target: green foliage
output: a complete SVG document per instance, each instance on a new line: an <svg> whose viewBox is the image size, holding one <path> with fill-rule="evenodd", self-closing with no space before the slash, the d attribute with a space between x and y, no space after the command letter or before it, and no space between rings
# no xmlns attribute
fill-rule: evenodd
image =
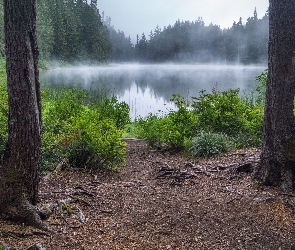
<svg viewBox="0 0 295 250"><path fill-rule="evenodd" d="M122 129L128 124L131 122L129 114L130 110L129 106L127 103L123 102L118 102L117 98L115 97L110 98L112 99L105 99L101 102L98 105L98 109L100 117L107 117L113 120L118 128Z"/></svg>
<svg viewBox="0 0 295 250"><path fill-rule="evenodd" d="M171 99L176 105L178 109L175 111L171 110L168 114L161 117L151 114L146 118L141 118L135 123L137 130L139 136L146 139L150 147L173 150L181 150L190 148L192 143L191 138L198 136L193 140L192 153L194 155L210 156L216 153L222 152L228 148L232 148L234 143L235 147L240 147L259 146L261 141L263 118L263 111L261 107L245 101L239 95L239 90L231 90L222 92L215 91L213 94L207 94L203 91L198 98L193 97L192 104L179 95L174 95ZM203 147L199 149L193 146L199 144Z"/></svg>
<svg viewBox="0 0 295 250"><path fill-rule="evenodd" d="M70 149L73 143L77 150L70 150L69 155L69 159L75 159L74 163L77 163L77 156L81 155L82 162L85 161L89 167L116 169L123 166L126 153L126 144L121 140L122 134L122 130L117 127L115 121L108 117L99 117L100 115L99 111L94 109L86 109L75 122L74 128L76 132L76 136L71 140L67 141L70 143ZM83 146L84 147L77 148L77 143Z"/></svg>
<svg viewBox="0 0 295 250"><path fill-rule="evenodd" d="M233 142L227 135L219 133L203 132L200 133L200 134L192 139L191 145L188 150L191 156L196 157L206 157L215 156L225 152L227 152L233 148L234 148L234 144Z"/></svg>
<svg viewBox="0 0 295 250"><path fill-rule="evenodd" d="M0 57L0 71L1 77L3 77L1 82L5 82L6 84L6 80L3 79L5 79L4 77L6 74L6 58L4 57Z"/></svg>
<svg viewBox="0 0 295 250"><path fill-rule="evenodd" d="M138 128L138 136L145 139L150 147L156 148L161 147L162 142L161 138L162 130L162 121L163 119L156 116L157 115L149 114L148 117L144 118L140 118L136 121Z"/></svg>
<svg viewBox="0 0 295 250"><path fill-rule="evenodd" d="M4 75L2 73L0 76L0 163L1 161L3 156L2 151L3 153L6 145L8 134L7 128L8 122L8 99L7 86Z"/></svg>
<svg viewBox="0 0 295 250"><path fill-rule="evenodd" d="M43 65L43 59L49 59L51 55L53 47L54 40L53 37L53 26L52 13L51 13L49 8L49 4L47 0L37 0L36 4L37 18L36 23L37 21L37 36L39 51L40 51L39 56L39 67Z"/></svg>
<svg viewBox="0 0 295 250"><path fill-rule="evenodd" d="M56 135L68 132L69 127L77 117L81 114L83 105L82 102L86 95L86 92L76 90L72 89L73 90L65 90L62 92L60 97L56 96L53 100L46 101L46 91L44 95L43 108L43 129L44 133L49 131Z"/></svg>
<svg viewBox="0 0 295 250"><path fill-rule="evenodd" d="M262 72L259 76L256 77L256 81L259 83L255 89L257 94L257 99L256 101L257 105L264 106L265 101L266 87L268 74L268 70L266 68L266 70Z"/></svg>
<svg viewBox="0 0 295 250"><path fill-rule="evenodd" d="M229 135L236 135L243 127L244 123L243 119L243 115L245 108L241 99L238 95L239 90L228 90L230 91L219 92L217 91L211 94L202 93L198 98L194 98L195 102L191 105L199 118L199 125L200 129L207 131L211 131L217 133L222 132Z"/></svg>
<svg viewBox="0 0 295 250"><path fill-rule="evenodd" d="M91 104L86 104L87 93L84 91L61 89L57 92L48 89L42 92L43 99L42 104L43 130L42 147L42 171L51 171L54 166L65 158L74 167L89 167L115 169L123 166L125 155L125 143L121 141L122 134L122 130L129 121L129 106L125 103L119 103L115 97L110 100L105 100L97 105ZM8 114L8 98L5 79L3 75L1 76L0 91L0 152L4 152L8 134L7 130ZM2 158L2 153L0 153L0 161Z"/></svg>
<svg viewBox="0 0 295 250"><path fill-rule="evenodd" d="M161 117L151 114L145 119L142 118L138 120L139 136L146 139L150 147L161 148L172 150L179 150L184 148L184 141L186 138L190 138L194 135L197 122L197 118L195 114L189 110L189 102L185 101L184 98L178 95L173 95L171 99L176 105L178 109L177 111L170 110L167 116Z"/></svg>
<svg viewBox="0 0 295 250"><path fill-rule="evenodd" d="M200 16L195 22L177 20L174 24L167 25L162 29L157 26L154 31L151 31L149 35L149 41L144 34L141 37L137 36L137 40L134 48L135 60L145 61L149 60L155 62L179 61L196 62L210 62L214 63L218 62L237 63L249 64L254 63L263 63L267 62L268 27L269 23L267 12L262 19L258 19L256 9L251 17L247 18L245 25L241 17L238 22L234 21L232 27L223 30L218 24L212 24L206 25Z"/></svg>
<svg viewBox="0 0 295 250"><path fill-rule="evenodd" d="M122 137L125 138L135 138L139 136L138 125L137 126L137 121L130 123L126 125L123 131Z"/></svg>
<svg viewBox="0 0 295 250"><path fill-rule="evenodd" d="M103 24L98 10L96 6L92 5L86 1L73 1L51 0L53 1L37 0L37 33L38 43L40 46L40 59L45 60L53 59L64 60L69 62L84 61L99 62L108 60L110 54L111 48L109 40L109 34L106 28Z"/></svg>
<svg viewBox="0 0 295 250"><path fill-rule="evenodd" d="M116 99L106 100L96 105L92 104L84 104L88 94L84 91L70 90L63 90L61 95L46 97L46 93L44 94L43 109L43 161L42 166L44 171L50 169L50 164L57 164L47 157L53 154L55 160L59 161L65 157L73 167L87 167L115 169L123 166L125 155L125 143L121 141L122 133L122 129L129 120L125 117L128 110L125 103L119 103ZM118 111L122 111L123 115Z"/></svg>
<svg viewBox="0 0 295 250"><path fill-rule="evenodd" d="M242 98L238 96L240 90L228 90L230 91L218 92L210 94L201 93L201 94L198 98L194 98L195 102L191 104L199 119L199 130L217 133L223 133L236 138L237 138L237 147L250 146L257 146L260 141L262 132L263 116L263 112L259 106L255 106L246 102L243 102ZM244 138L241 142L238 139ZM247 138L252 138L248 140Z"/></svg>

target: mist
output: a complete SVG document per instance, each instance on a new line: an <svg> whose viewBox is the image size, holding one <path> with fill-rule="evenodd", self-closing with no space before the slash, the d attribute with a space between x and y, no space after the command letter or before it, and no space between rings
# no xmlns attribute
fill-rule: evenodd
<svg viewBox="0 0 295 250"><path fill-rule="evenodd" d="M193 97L199 96L200 91L204 90L208 93L212 93L213 88L221 91L240 88L240 94L248 93L255 88L256 84L255 76L260 75L266 66L221 65L175 64L111 64L107 66L85 66L61 68L47 71L41 75L41 82L42 86L50 85L57 86L67 86L85 89L89 91L98 91L106 94L107 97L116 96L119 101L124 101L129 105L131 110L130 115L133 119L139 116L144 117L151 113L162 115L161 114L175 108L174 104L169 101L173 94L178 94L189 100Z"/></svg>

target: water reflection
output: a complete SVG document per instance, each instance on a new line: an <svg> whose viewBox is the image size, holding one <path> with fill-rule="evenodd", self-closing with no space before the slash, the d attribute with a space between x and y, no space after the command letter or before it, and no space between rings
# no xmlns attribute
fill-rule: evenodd
<svg viewBox="0 0 295 250"><path fill-rule="evenodd" d="M144 116L151 112L156 113L160 110L165 111L175 107L169 100L173 94L179 94L188 99L192 96L197 96L201 90L205 90L210 93L215 86L219 91L240 88L241 92L251 90L256 86L255 76L259 75L267 66L246 66L236 65L232 66L224 65L183 65L167 64L151 65L129 64L114 64L114 65L95 67L89 67L85 66L77 67L59 68L44 72L41 76L41 83L44 85L67 85L81 87L90 90L99 90L103 92L107 92L111 95L116 95L120 101L125 101L130 105L131 111L131 117Z"/></svg>

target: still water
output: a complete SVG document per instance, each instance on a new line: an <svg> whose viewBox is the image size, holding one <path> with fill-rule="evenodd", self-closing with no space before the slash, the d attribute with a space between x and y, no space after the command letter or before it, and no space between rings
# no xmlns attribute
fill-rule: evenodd
<svg viewBox="0 0 295 250"><path fill-rule="evenodd" d="M175 108L174 104L169 101L173 94L179 94L189 100L192 96L197 97L200 91L204 90L208 93L211 93L213 88L221 91L240 88L241 93L249 92L255 88L256 84L255 76L260 75L266 68L266 66L214 65L157 64L153 65L129 64L112 64L107 66L87 66L58 68L44 72L41 76L41 84L46 85L63 85L78 86L90 90L99 90L110 95L117 96L119 101L125 101L130 107L130 116L134 118L139 116L144 117L151 113L158 113Z"/></svg>

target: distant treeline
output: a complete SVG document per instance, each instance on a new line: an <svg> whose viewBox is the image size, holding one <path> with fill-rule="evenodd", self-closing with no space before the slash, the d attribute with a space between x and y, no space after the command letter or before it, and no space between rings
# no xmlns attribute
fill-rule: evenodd
<svg viewBox="0 0 295 250"><path fill-rule="evenodd" d="M177 20L173 26L169 25L162 29L157 26L154 31L150 31L149 40L144 33L140 37L138 36L134 47L130 41L130 38L126 38L122 31L115 32L114 28L111 25L111 19L108 17L103 21L111 31L111 42L112 46L111 59L119 61L123 61L130 60L131 56L135 61L154 62L176 61L197 62L243 63L245 64L256 63L264 63L267 61L268 47L268 11L262 19L258 19L256 10L255 8L253 16L248 18L246 23L243 24L241 17L238 22L233 22L232 28L222 29L217 25L209 24L207 27L201 17L195 22Z"/></svg>
<svg viewBox="0 0 295 250"><path fill-rule="evenodd" d="M69 62L78 61L88 61L93 62L109 60L111 49L111 45L109 37L109 32L107 28L103 23L97 7L97 0L93 0L89 1L85 0L37 0L37 34L39 49L40 51L39 58L47 60L61 60ZM0 52L4 57L4 43L3 4L0 4Z"/></svg>
<svg viewBox="0 0 295 250"><path fill-rule="evenodd" d="M82 61L86 60L93 61L104 61L109 59L111 49L111 45L109 39L109 33L107 29L103 24L97 7L97 0L93 0L89 1L85 0L37 0L37 32L40 51L40 57L46 59L55 59L69 61Z"/></svg>
<svg viewBox="0 0 295 250"><path fill-rule="evenodd" d="M37 33L40 52L40 59L51 60L63 60L68 62L79 61L90 61L94 62L109 61L165 62L170 61L235 63L263 63L267 61L268 31L268 15L267 11L262 19L258 19L256 9L254 11L253 17L249 17L244 25L240 17L239 22L234 22L231 28L223 29L211 23L207 27L201 17L194 22L177 20L174 25L169 25L163 29L158 26L147 37L144 33L140 36L137 35L136 44L132 43L130 37L126 37L123 31L117 30L112 26L110 17L104 17L104 12L100 15L96 0L37 0ZM0 4L0 55L4 56L4 37L3 4Z"/></svg>

